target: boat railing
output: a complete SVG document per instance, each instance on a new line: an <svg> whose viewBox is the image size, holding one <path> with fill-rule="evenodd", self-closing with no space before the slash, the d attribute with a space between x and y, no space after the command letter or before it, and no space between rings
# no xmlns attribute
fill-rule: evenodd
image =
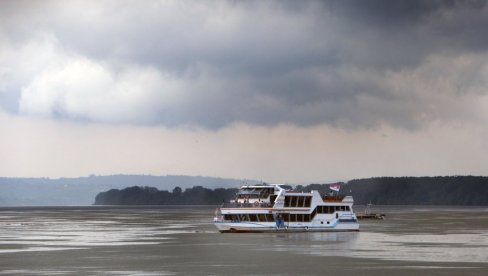
<svg viewBox="0 0 488 276"><path fill-rule="evenodd" d="M248 203L230 202L226 202L221 205L221 208L268 208L273 207L273 204L272 204L268 202L260 202Z"/></svg>

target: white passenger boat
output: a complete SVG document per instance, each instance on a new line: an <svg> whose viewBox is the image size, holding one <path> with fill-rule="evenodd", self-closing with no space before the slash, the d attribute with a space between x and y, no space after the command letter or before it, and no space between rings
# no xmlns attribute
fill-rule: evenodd
<svg viewBox="0 0 488 276"><path fill-rule="evenodd" d="M242 186L237 195L236 199L228 203L224 203L216 211L214 223L220 232L294 232L317 231L323 232L328 231L359 231L359 226L357 218L352 208L353 202L352 196L329 195L322 195L316 190L305 193L285 189L279 184L264 184L260 185L250 185ZM335 186L330 189L336 190Z"/></svg>

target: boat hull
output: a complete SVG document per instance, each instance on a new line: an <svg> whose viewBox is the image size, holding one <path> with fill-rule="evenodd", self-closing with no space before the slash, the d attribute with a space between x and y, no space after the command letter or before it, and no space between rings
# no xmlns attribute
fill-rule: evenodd
<svg viewBox="0 0 488 276"><path fill-rule="evenodd" d="M266 224L258 223L247 223L239 222L241 223L223 222L215 222L215 225L220 233L253 233L276 232L336 232L359 231L359 225L356 220L356 222L337 222L331 225L318 225L310 223L311 224L289 224L284 227L278 227L273 223Z"/></svg>

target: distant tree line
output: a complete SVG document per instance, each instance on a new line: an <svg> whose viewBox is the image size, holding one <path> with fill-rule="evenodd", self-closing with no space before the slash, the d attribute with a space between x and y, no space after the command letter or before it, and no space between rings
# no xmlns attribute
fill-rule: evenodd
<svg viewBox="0 0 488 276"><path fill-rule="evenodd" d="M459 205L482 206L488 205L488 177L474 176L448 176L442 177L384 177L353 180L349 181L347 186L353 193L355 201L361 204L370 203L381 205Z"/></svg>
<svg viewBox="0 0 488 276"><path fill-rule="evenodd" d="M106 192L102 192L97 195L95 201L95 205L215 205L231 199L231 198L235 198L238 188L232 188L226 189L222 188L210 189L200 186L196 186L192 188L188 188L183 191L180 187L175 187L172 192L164 190L162 191L152 187L141 187L135 186L120 190L116 189L112 189Z"/></svg>
<svg viewBox="0 0 488 276"><path fill-rule="evenodd" d="M339 194L347 195L352 194L356 204L363 204L372 203L378 205L455 205L488 206L488 177L466 176L451 176L449 177L383 177L352 180L341 184L341 190ZM234 198L238 189L234 188L227 189L221 188L212 190L201 186L197 186L183 190L177 186L172 192L159 190L151 187L135 187L120 190L114 189L100 193L96 196L95 205L216 205ZM328 184L312 184L304 186L299 185L294 188L298 192L308 192L312 190L317 190L322 194L331 193Z"/></svg>

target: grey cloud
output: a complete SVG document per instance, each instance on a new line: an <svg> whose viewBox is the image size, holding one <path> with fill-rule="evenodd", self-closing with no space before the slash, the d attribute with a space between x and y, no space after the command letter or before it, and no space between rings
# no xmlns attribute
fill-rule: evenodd
<svg viewBox="0 0 488 276"><path fill-rule="evenodd" d="M443 56L455 63L457 57L467 56L469 67L458 67L458 73L474 72L474 79L483 79L484 75L476 70L484 66L471 60L487 59L488 38L484 35L484 27L488 25L488 10L484 1L275 1L158 2L109 1L101 2L54 2L2 2L0 38L14 47L38 40L41 35L52 35L55 51L52 55L56 62L38 70L10 70L1 80L0 106L14 112L13 104L21 101L22 109L31 115L58 116L111 123L160 124L173 127L191 125L215 129L239 122L263 125L286 123L301 125L329 124L341 127L368 128L384 123L410 129L420 127L425 119L443 120L446 113L436 104L459 96L443 90L472 90L473 82L466 78L455 79L447 88L419 74L427 65L438 71L432 78L442 78L447 62L431 65L432 56ZM101 92L84 94L73 87L81 84L52 78L48 75L64 74L86 57L89 68L103 67L102 76L90 89ZM123 96L125 89L119 82L125 83L132 89L141 86L149 90ZM12 59L0 58L2 68L13 68ZM11 83L15 71L25 74L19 83ZM66 88L54 93L48 85ZM82 99L83 106L65 104ZM139 77L129 78L125 72L133 72ZM453 111L461 113L465 106L460 105ZM150 86L144 77L152 75ZM111 91L111 97L98 97ZM91 105L104 111L90 110ZM31 57L19 54L19 59ZM156 69L159 75L150 74Z"/></svg>

